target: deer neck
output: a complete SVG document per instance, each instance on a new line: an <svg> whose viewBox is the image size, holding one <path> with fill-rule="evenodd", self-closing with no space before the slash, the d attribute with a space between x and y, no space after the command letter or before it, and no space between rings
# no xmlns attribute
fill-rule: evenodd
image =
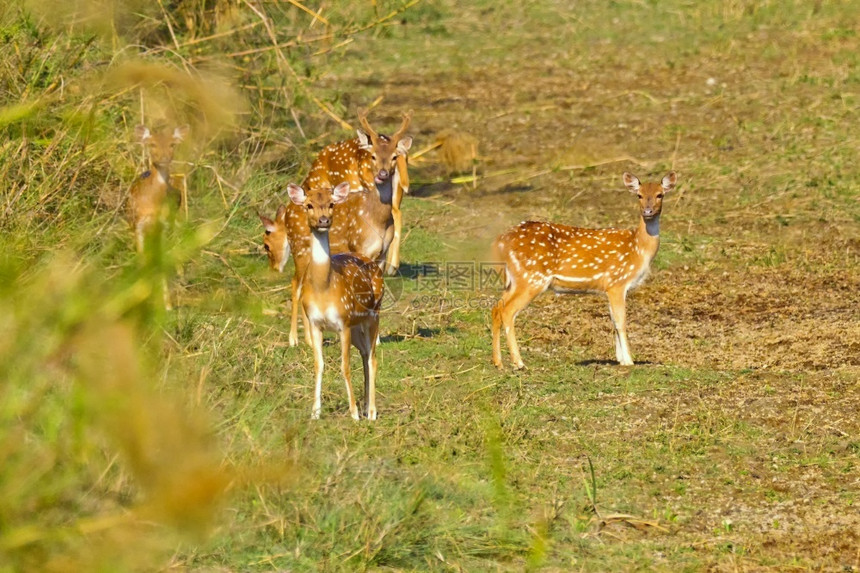
<svg viewBox="0 0 860 573"><path fill-rule="evenodd" d="M159 164L151 163L151 168L155 173L160 183L165 185L169 184L170 178L170 168L169 164Z"/></svg>
<svg viewBox="0 0 860 573"><path fill-rule="evenodd" d="M640 224L636 233L636 241L642 250L652 256L655 254L659 246L660 216L657 215L647 220L640 217Z"/></svg>
<svg viewBox="0 0 860 573"><path fill-rule="evenodd" d="M659 239L660 223L660 215L657 215L647 220L643 218L641 222L644 227L645 233L650 237L655 239Z"/></svg>
<svg viewBox="0 0 860 573"><path fill-rule="evenodd" d="M390 209L393 198L393 186L394 172L380 184L375 184L377 190L380 203Z"/></svg>
<svg viewBox="0 0 860 573"><path fill-rule="evenodd" d="M311 230L311 261L306 272L306 279L314 290L320 292L327 290L329 285L331 272L331 258L328 231Z"/></svg>
<svg viewBox="0 0 860 573"><path fill-rule="evenodd" d="M392 218L393 180L393 176L378 184L374 182L374 186L365 194L363 194L363 205L366 212L366 217L376 225L389 225Z"/></svg>

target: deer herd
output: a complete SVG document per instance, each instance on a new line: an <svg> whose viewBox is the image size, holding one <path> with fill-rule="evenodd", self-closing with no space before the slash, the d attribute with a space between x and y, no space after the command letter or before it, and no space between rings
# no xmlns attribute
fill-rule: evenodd
<svg viewBox="0 0 860 573"><path fill-rule="evenodd" d="M301 312L306 342L313 348L315 389L312 418L320 417L323 368L323 331L338 332L341 344L341 368L346 387L351 417L361 419L351 382L349 352L354 345L361 355L364 378L365 417L376 420L375 391L379 321L384 289L383 273L394 274L400 265L401 201L409 188L407 157L413 138L406 135L412 115L406 113L398 130L390 136L375 132L362 112L356 138L330 144L321 150L301 186L291 183L286 188L290 203L279 207L273 218L259 215L264 228L263 244L271 269L282 272L290 255L293 259L290 346L298 345L298 317ZM641 183L636 176L625 172L621 179L628 190L639 197L640 220L636 229L590 229L538 221L525 221L499 236L491 246L504 271L504 291L492 311L492 362L502 368L501 333L503 329L514 368L524 368L515 334L514 319L534 298L550 288L557 293L606 293L615 334L616 360L623 366L633 365L626 332L626 295L647 277L650 265L658 250L663 195L675 187L678 175L672 170L658 183ZM148 168L133 182L128 199L129 219L138 252L159 241L164 223L179 205L179 194L171 183L170 166L176 145L188 135L187 125L156 132L138 125L136 135L146 149ZM165 287L165 304L170 304Z"/></svg>

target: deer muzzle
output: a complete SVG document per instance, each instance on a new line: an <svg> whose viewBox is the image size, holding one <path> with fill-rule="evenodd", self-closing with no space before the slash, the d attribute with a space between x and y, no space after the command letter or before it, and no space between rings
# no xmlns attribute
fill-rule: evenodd
<svg viewBox="0 0 860 573"><path fill-rule="evenodd" d="M384 169L381 169L377 174L375 178L375 181L378 185L382 183L389 178L390 174L388 170Z"/></svg>

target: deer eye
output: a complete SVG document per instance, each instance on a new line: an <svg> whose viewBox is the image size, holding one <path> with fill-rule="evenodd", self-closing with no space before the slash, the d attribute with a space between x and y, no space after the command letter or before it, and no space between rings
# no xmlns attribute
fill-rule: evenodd
<svg viewBox="0 0 860 573"><path fill-rule="evenodd" d="M334 203L330 203L329 208L332 209L334 208Z"/></svg>
<svg viewBox="0 0 860 573"><path fill-rule="evenodd" d="M659 199L662 199L664 195L662 193L655 196Z"/></svg>
<svg viewBox="0 0 860 573"><path fill-rule="evenodd" d="M269 252L270 250L270 248L268 244L264 244L264 247L265 251Z"/></svg>
<svg viewBox="0 0 860 573"><path fill-rule="evenodd" d="M313 206L311 204L307 204L306 207L307 210L312 210L313 208Z"/></svg>
<svg viewBox="0 0 860 573"><path fill-rule="evenodd" d="M639 199L643 199L643 195L641 194L637 194Z"/></svg>
<svg viewBox="0 0 860 573"><path fill-rule="evenodd" d="M269 230L265 230L264 232L266 236L270 235L271 233L271 231ZM268 248L267 244L266 247Z"/></svg>

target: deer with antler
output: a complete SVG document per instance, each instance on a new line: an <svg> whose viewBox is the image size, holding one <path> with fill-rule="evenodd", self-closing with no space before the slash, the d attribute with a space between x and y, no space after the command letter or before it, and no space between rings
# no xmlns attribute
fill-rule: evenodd
<svg viewBox="0 0 860 573"><path fill-rule="evenodd" d="M398 190L406 178L404 159L412 143L412 137L404 135L410 124L411 115L406 113L399 129L390 137L376 132L371 127L364 113L358 117L362 128L357 138L332 144L322 149L301 187L307 191L331 190L341 183L348 183L349 194L347 198L335 204L328 236L332 253L353 252L375 261L382 267L389 247L396 236L394 210ZM297 327L300 293L300 281L309 263L311 252L311 237L303 208L294 202L287 206L281 205L273 219L260 215L265 230L264 245L271 269L281 272L291 254L295 265L292 281L292 303L289 342L292 347L298 343ZM306 339L310 345L310 334L306 327Z"/></svg>
<svg viewBox="0 0 860 573"><path fill-rule="evenodd" d="M586 229L551 223L530 221L524 222L497 238L493 246L505 266L506 285L502 297L492 311L492 361L501 368L501 331L503 327L515 368L524 368L515 334L514 319L535 297L550 288L559 293L602 292L608 296L611 318L615 331L616 358L621 365L633 365L626 332L626 297L628 292L644 281L659 247L659 227L664 193L674 189L678 175L673 171L662 178L660 183L641 183L637 177L629 173L623 173L623 184L639 198L640 224L635 230L611 229Z"/></svg>
<svg viewBox="0 0 860 573"><path fill-rule="evenodd" d="M331 254L330 235L335 207L344 203L350 196L350 183L342 182L332 189L322 188L306 191L293 183L288 186L288 193L292 203L300 207L310 232L311 256L301 281L301 302L308 321L315 366L315 395L311 418L319 419L321 408L321 388L324 365L322 331L339 332L341 344L341 363L351 415L356 420L360 418L351 382L349 357L351 345L357 346L362 359L365 385L366 417L370 420L376 420L375 386L377 363L375 352L379 325L379 314L384 289L383 274L376 261L356 253Z"/></svg>
<svg viewBox="0 0 860 573"><path fill-rule="evenodd" d="M401 205L404 194L409 193L408 162L407 152L411 145L411 138L403 138L402 134L408 125L409 114L403 116L405 123L390 140L399 138L394 146L397 152L391 156L391 164L388 170L381 162L378 166L380 174L390 172L392 194L391 203L393 234L386 249L387 253L384 267L385 273L391 275L395 274L400 264L400 246L402 235L402 218ZM366 114L359 114L359 121L367 138L363 145L370 148L372 155L371 159L376 162L387 154L383 151L382 155L372 150L378 147L380 142L386 143L387 136L379 134L372 128L366 118ZM359 140L363 137L359 131Z"/></svg>

